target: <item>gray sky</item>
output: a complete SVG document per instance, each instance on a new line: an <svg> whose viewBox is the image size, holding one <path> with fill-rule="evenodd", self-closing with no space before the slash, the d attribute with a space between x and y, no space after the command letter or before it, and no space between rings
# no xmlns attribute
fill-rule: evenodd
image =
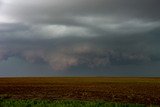
<svg viewBox="0 0 160 107"><path fill-rule="evenodd" d="M160 76L160 16L159 12L160 8L160 0L66 0L0 0L0 76Z"/></svg>

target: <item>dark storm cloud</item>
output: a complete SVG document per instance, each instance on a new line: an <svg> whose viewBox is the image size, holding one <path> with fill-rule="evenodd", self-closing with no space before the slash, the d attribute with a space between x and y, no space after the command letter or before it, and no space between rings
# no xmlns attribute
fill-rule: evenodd
<svg viewBox="0 0 160 107"><path fill-rule="evenodd" d="M50 65L53 69L57 71L62 70L66 70L69 68L75 67L79 67L80 66L84 68L97 69L108 69L109 67L113 67L119 65L126 65L147 64L159 61L160 59L159 55L160 51L158 51L159 47L159 42L154 42L160 37L156 38L156 35L152 36L148 35L137 35L139 36L137 37L133 37L132 35L128 36L129 35L122 37L116 37L112 38L108 37L91 37L87 38L75 37L66 37L49 40L35 40L31 41L23 40L15 40L11 42L7 43L7 42L3 43L2 47L1 48L1 59L6 59L6 57L17 56L26 60L32 63L40 63L42 62ZM7 47L8 50L6 50L6 45ZM12 47L13 48L8 48L8 47ZM137 38L141 36L139 39Z"/></svg>
<svg viewBox="0 0 160 107"><path fill-rule="evenodd" d="M159 38L160 20L159 8L160 0L67 0L67 2L64 0L29 0L25 1L19 0L2 0L0 11L0 60L6 60L10 57L18 57L27 61L31 63L42 63L50 65L53 69L57 71L70 69L75 67L78 68L94 69L98 70L100 69L104 70L118 66L124 65L125 66L133 65L134 66L139 64L143 66L146 64L153 63L160 61L160 53L159 49L160 43L159 44L160 36ZM133 69L132 67L129 69Z"/></svg>
<svg viewBox="0 0 160 107"><path fill-rule="evenodd" d="M136 0L132 1L124 0L98 0L100 1L95 0L89 1L91 0L77 0L79 1L72 0L68 0L67 3L63 0L58 0L60 1L55 0L39 1L40 0L28 1L13 0L14 3L9 6L13 6L8 9L6 9L6 12L10 13L12 15L17 18L21 18L22 20L26 19L30 20L39 21L40 23L44 21L47 21L55 23L60 21L68 23L67 18L72 18L76 16L101 16L99 15L106 16L117 16L121 19L126 17L133 18L135 17L138 18L154 19L155 20L160 18L159 13L159 5L160 1L158 0L140 0L142 1ZM67 16L65 17L63 19L63 16Z"/></svg>
<svg viewBox="0 0 160 107"><path fill-rule="evenodd" d="M7 32L13 32L22 31L29 30L29 28L25 25L21 23L0 23L0 31L1 33L5 32L9 33Z"/></svg>
<svg viewBox="0 0 160 107"><path fill-rule="evenodd" d="M95 0L89 1L91 0L77 0L79 1L72 0L68 0L67 3L63 0L48 0L44 1L40 0L29 1L13 0L6 0L9 2L4 3L3 9L1 11L1 16L4 16L5 21L21 21L20 23L30 24L29 26L34 29L30 32L34 32L34 35L38 35L42 34L44 37L48 35L55 37L56 36L77 35L80 31L81 33L80 35L88 36L93 35L93 36L98 35L105 35L110 32L126 33L142 32L154 29L160 25L159 20L159 0L140 0L142 1L136 0L132 1L124 0L98 0L100 1ZM52 31L55 29L57 31ZM52 34L49 33L52 32Z"/></svg>

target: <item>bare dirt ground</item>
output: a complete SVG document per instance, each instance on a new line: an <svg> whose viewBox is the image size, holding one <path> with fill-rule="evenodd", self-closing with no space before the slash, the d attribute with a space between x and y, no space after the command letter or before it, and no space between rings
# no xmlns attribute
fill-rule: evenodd
<svg viewBox="0 0 160 107"><path fill-rule="evenodd" d="M12 99L47 99L52 100L67 99L88 100L102 100L114 102L121 102L134 103L149 104L153 104L160 105L160 78L120 78L90 77L56 77L52 78L0 78L0 96L1 98Z"/></svg>

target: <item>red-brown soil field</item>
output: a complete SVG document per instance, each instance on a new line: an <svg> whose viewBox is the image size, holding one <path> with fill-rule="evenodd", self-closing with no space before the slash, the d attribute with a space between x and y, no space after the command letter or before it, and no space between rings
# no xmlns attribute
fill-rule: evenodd
<svg viewBox="0 0 160 107"><path fill-rule="evenodd" d="M44 78L0 78L0 97L3 98L1 97L8 99L46 99L53 100L66 99L87 100L103 100L111 102L137 103L146 104L153 104L160 105L160 78L132 78L126 77L123 78L113 77L114 78L108 77L59 77L48 77Z"/></svg>

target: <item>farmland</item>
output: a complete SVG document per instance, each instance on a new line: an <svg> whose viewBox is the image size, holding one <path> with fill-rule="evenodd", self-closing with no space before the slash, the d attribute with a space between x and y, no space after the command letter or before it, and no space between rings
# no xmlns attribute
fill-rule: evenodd
<svg viewBox="0 0 160 107"><path fill-rule="evenodd" d="M46 78L0 78L0 98L3 99L28 100L26 99L48 100L52 101L59 100L70 100L91 101L104 101L111 102L132 103L136 103L149 105L152 104L156 105L160 105L160 78L131 78L127 77L123 78L113 77L114 78L102 77L53 77L55 78L50 77Z"/></svg>

